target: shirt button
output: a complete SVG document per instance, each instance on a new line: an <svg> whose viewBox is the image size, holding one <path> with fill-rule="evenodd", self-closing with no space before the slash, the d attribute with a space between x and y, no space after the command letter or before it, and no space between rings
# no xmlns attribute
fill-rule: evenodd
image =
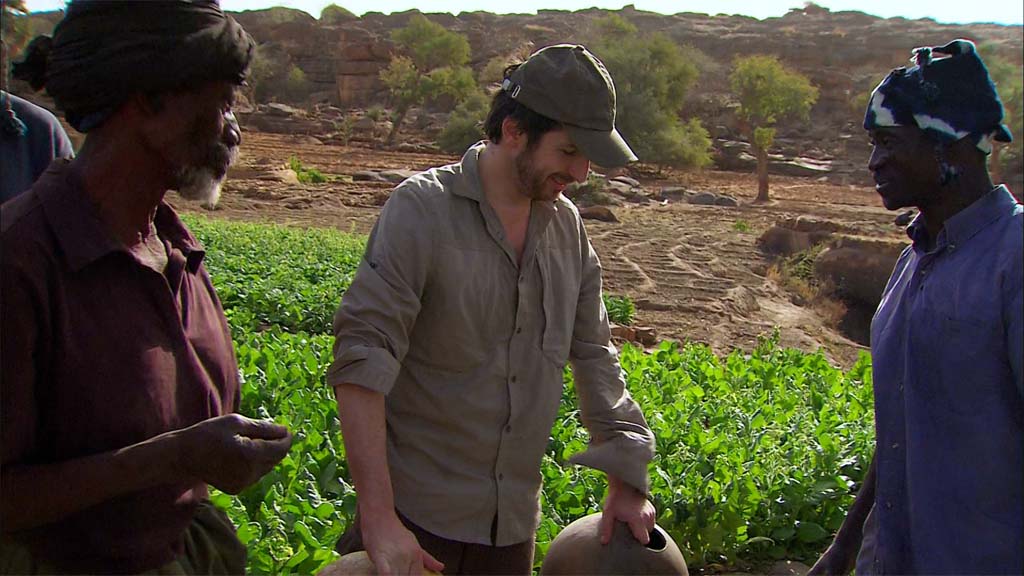
<svg viewBox="0 0 1024 576"><path fill-rule="evenodd" d="M521 327L517 327L516 329L516 333L518 334L522 332L522 328Z"/></svg>
<svg viewBox="0 0 1024 576"><path fill-rule="evenodd" d="M893 443L891 448L895 450L899 448L899 443Z"/></svg>
<svg viewBox="0 0 1024 576"><path fill-rule="evenodd" d="M893 506L891 502L886 502L885 505L886 509L887 509L891 510Z"/></svg>
<svg viewBox="0 0 1024 576"><path fill-rule="evenodd" d="M503 480L503 473L499 473L498 476L498 480L501 481Z"/></svg>
<svg viewBox="0 0 1024 576"><path fill-rule="evenodd" d="M507 433L511 433L512 429L511 425L507 425L505 428L505 432Z"/></svg>
<svg viewBox="0 0 1024 576"><path fill-rule="evenodd" d="M517 380L517 376L513 375L511 378L511 382L515 383Z"/></svg>

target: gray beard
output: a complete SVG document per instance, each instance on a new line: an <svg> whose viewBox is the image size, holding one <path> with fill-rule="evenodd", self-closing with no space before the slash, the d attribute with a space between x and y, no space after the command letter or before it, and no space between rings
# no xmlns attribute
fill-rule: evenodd
<svg viewBox="0 0 1024 576"><path fill-rule="evenodd" d="M226 172L218 176L217 171L207 166L186 166L179 171L177 177L177 192L182 198L192 201L198 201L205 208L213 210L219 201L223 184L226 177ZM237 157L237 148L231 150L228 165L233 164Z"/></svg>

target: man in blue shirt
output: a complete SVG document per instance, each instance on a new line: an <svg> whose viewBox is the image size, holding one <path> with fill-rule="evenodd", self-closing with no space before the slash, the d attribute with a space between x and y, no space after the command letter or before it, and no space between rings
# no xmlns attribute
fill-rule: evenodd
<svg viewBox="0 0 1024 576"><path fill-rule="evenodd" d="M0 204L16 196L30 187L55 158L70 158L74 156L72 145L65 131L51 112L5 91L0 90L0 156Z"/></svg>
<svg viewBox="0 0 1024 576"><path fill-rule="evenodd" d="M869 164L884 205L891 210L917 206L921 215L907 228L912 244L900 256L871 325L876 424L876 451L863 486L833 544L813 568L811 574L847 574L855 563L858 576L869 574L1024 574L1024 322L1024 213L1005 186L993 186L985 162L993 140L1010 141L1010 132L1002 125L1003 109L986 69L971 42L958 39L942 47L915 49L915 67L895 69L873 92L864 123L874 148Z"/></svg>
<svg viewBox="0 0 1024 576"><path fill-rule="evenodd" d="M5 42L0 42L0 204L28 189L55 158L71 158L74 154L72 145L66 133L55 116L47 110L9 93L7 89L7 70L8 48Z"/></svg>

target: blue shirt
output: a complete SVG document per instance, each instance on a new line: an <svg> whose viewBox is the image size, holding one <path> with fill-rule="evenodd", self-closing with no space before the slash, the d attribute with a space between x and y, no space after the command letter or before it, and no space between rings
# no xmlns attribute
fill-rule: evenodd
<svg viewBox="0 0 1024 576"><path fill-rule="evenodd" d="M74 155L72 145L66 133L54 115L47 110L9 93L0 91L0 114L5 114L6 100L10 99L11 108L19 119L25 124L27 131L24 135L10 134L0 130L0 203L5 202L31 187L36 180L55 158L70 158Z"/></svg>
<svg viewBox="0 0 1024 576"><path fill-rule="evenodd" d="M919 219L907 229L914 243L901 254L871 325L876 421L876 493L874 511L875 544L873 574L1024 574L1024 404L1022 300L1024 289L1024 218L1022 208L1002 185L949 219L928 252L925 229Z"/></svg>

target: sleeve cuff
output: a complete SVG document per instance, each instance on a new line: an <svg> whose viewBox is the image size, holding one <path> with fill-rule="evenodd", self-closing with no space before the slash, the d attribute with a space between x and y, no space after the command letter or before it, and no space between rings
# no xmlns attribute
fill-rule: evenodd
<svg viewBox="0 0 1024 576"><path fill-rule="evenodd" d="M631 432L623 432L618 436L598 444L593 444L585 451L571 456L569 460L571 463L600 470L606 474L617 478L648 496L650 484L647 466L653 456L653 446L648 436Z"/></svg>
<svg viewBox="0 0 1024 576"><path fill-rule="evenodd" d="M344 384L354 384L385 395L389 393L393 386L400 369L400 364L392 355L382 349L363 346L355 346L347 349L335 358L326 375L326 382L331 388Z"/></svg>

